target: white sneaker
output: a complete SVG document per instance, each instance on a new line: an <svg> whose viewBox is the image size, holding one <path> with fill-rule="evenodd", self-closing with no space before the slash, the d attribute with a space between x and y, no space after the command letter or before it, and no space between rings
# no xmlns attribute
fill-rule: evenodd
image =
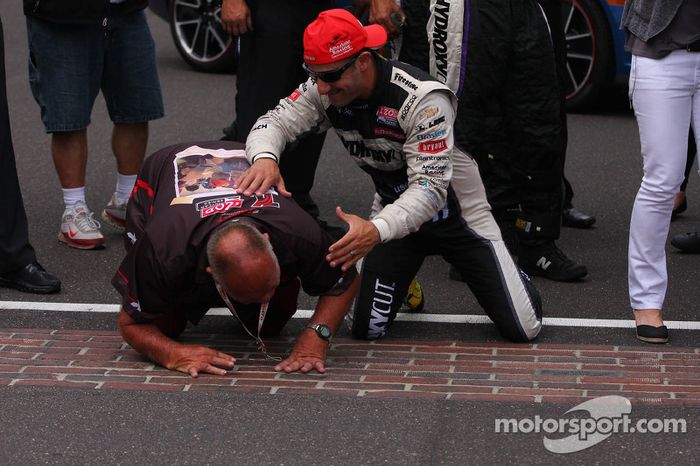
<svg viewBox="0 0 700 466"><path fill-rule="evenodd" d="M85 203L79 202L64 211L60 230L58 234L58 239L71 247L79 249L100 249L104 247L105 239L100 231L100 223L93 219L93 214L89 209Z"/></svg>
<svg viewBox="0 0 700 466"><path fill-rule="evenodd" d="M101 214L102 219L114 227L121 229L125 229L126 219L126 213L127 203L123 203L119 204L117 201L117 194L114 192L109 202Z"/></svg>

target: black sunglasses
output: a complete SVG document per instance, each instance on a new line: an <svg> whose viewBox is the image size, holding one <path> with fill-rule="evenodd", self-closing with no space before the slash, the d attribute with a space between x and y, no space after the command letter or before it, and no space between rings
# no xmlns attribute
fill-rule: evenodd
<svg viewBox="0 0 700 466"><path fill-rule="evenodd" d="M320 72L316 72L311 70L306 63L302 65L307 74L314 80L319 79L327 83L337 82L342 76L342 75L348 68L354 64L359 55L360 54L356 54L351 60L340 67L333 70Z"/></svg>

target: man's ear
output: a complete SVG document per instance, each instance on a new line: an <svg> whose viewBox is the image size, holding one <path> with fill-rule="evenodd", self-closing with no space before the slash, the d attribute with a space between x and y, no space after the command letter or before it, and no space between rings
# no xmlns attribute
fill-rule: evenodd
<svg viewBox="0 0 700 466"><path fill-rule="evenodd" d="M263 235L268 242L270 242L269 235L268 233L263 233Z"/></svg>
<svg viewBox="0 0 700 466"><path fill-rule="evenodd" d="M207 265L206 270L209 274L213 276L211 267L209 265L208 267Z"/></svg>

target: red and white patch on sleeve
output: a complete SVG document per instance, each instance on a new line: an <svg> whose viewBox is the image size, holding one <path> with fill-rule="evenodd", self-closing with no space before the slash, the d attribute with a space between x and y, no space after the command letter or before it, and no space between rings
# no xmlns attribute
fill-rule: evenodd
<svg viewBox="0 0 700 466"><path fill-rule="evenodd" d="M435 139L437 140L432 140L419 143L418 150L423 153L429 153L433 154L444 151L447 147L446 139Z"/></svg>

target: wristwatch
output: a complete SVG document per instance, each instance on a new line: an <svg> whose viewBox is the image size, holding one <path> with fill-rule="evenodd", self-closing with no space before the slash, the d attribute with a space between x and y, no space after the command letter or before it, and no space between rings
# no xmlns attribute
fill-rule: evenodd
<svg viewBox="0 0 700 466"><path fill-rule="evenodd" d="M307 323L306 328L313 329L320 338L328 342L330 342L333 336L330 327L324 324L312 323Z"/></svg>

